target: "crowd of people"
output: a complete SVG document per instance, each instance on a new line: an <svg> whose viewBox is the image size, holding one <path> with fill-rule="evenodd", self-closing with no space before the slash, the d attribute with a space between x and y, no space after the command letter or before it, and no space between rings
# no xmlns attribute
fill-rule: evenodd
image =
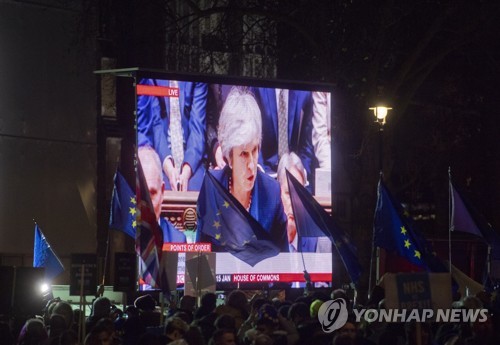
<svg viewBox="0 0 500 345"><path fill-rule="evenodd" d="M218 304L216 293L205 293L201 298L198 306L194 297L186 295L162 311L152 294L141 295L133 304L120 311L107 297L99 297L94 300L91 314L86 319L84 323L80 322L80 310L74 310L69 303L57 299L49 302L43 313L20 324L18 332L15 322L0 321L0 344L39 345L136 345L161 345L166 344L189 345L310 345L352 345L356 344L377 345L487 345L500 344L499 309L496 299L484 292L453 302L453 308L476 309L488 309L488 319L468 323L434 322L415 323L368 322L362 318L358 323L352 308L384 308L384 290L376 286L365 306L355 305L343 289L313 291L292 301L286 300L286 293L280 293L271 298L260 292L249 295L248 291L234 290L228 293L222 304ZM350 315L342 327L331 332L325 331L318 314L323 303L336 298L344 298Z"/></svg>

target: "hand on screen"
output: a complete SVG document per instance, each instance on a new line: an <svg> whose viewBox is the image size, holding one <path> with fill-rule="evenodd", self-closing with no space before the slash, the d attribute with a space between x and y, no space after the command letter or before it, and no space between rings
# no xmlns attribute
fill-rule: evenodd
<svg viewBox="0 0 500 345"><path fill-rule="evenodd" d="M295 220L293 213L289 213L287 216L287 228L288 242L292 244L297 234L297 232Z"/></svg>
<svg viewBox="0 0 500 345"><path fill-rule="evenodd" d="M308 284L309 283L311 282L311 278L309 273L305 270L303 272L304 274L304 278Z"/></svg>
<svg viewBox="0 0 500 345"><path fill-rule="evenodd" d="M179 177L179 175L178 171L174 166L171 158L166 158L164 161L163 165L163 169L167 177L168 177L171 188L172 191L176 191L178 190L177 185Z"/></svg>
<svg viewBox="0 0 500 345"><path fill-rule="evenodd" d="M226 163L224 159L223 160L222 150L220 146L221 145L218 145L215 151L215 157L216 165L215 169L223 169L226 165Z"/></svg>
<svg viewBox="0 0 500 345"><path fill-rule="evenodd" d="M191 178L192 172L191 168L189 164L184 164L182 168L182 171L180 175L179 176L179 186L180 186L179 190L182 191L187 191L188 187L188 183L190 178Z"/></svg>

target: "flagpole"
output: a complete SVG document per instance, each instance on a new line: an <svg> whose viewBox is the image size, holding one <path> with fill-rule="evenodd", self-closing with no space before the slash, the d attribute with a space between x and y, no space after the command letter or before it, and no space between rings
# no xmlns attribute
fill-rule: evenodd
<svg viewBox="0 0 500 345"><path fill-rule="evenodd" d="M306 282L305 289L305 294L310 292L309 285L311 285L311 289L312 291L312 286L310 283L310 276L306 268L302 249L300 252L303 264L304 271L303 269L305 284ZM301 244L299 242L298 247L301 248ZM333 244L333 241L332 242Z"/></svg>
<svg viewBox="0 0 500 345"><path fill-rule="evenodd" d="M368 290L368 297L371 297L372 286L373 266L373 260L374 256L376 257L375 268L375 279L376 283L378 283L380 271L380 248L375 246L375 230L373 226L372 233L372 251L370 259L369 285ZM378 205L378 200L380 196L380 183L383 177L383 173L380 169L379 176L379 182L377 188L377 201L376 205Z"/></svg>
<svg viewBox="0 0 500 345"><path fill-rule="evenodd" d="M306 268L305 262L303 254L303 251L302 250L300 251L303 265L304 271L307 271ZM300 245L299 248L301 248Z"/></svg>
<svg viewBox="0 0 500 345"><path fill-rule="evenodd" d="M373 259L374 255L376 257L375 266L375 285L379 283L378 282L380 277L380 248L374 246L375 238L374 234L373 232L372 245L372 252L370 260L369 284L368 291L368 298L372 297L371 296L372 287L373 265Z"/></svg>
<svg viewBox="0 0 500 345"><path fill-rule="evenodd" d="M373 265L373 259L375 255L375 244L374 246L375 240L375 232L373 228L372 233L373 231L372 238L372 250L370 260L369 280L368 293L368 299L371 297L372 285Z"/></svg>
<svg viewBox="0 0 500 345"><path fill-rule="evenodd" d="M104 265L103 270L102 281L101 285L104 286L105 284L106 271L107 269L109 257L110 245L109 247L110 237L110 232L108 227L107 241L106 244L105 252Z"/></svg>
<svg viewBox="0 0 500 345"><path fill-rule="evenodd" d="M376 263L375 280L375 284L378 285L380 278L380 247L376 247ZM380 186L383 179L383 176L382 165L380 165L379 179L379 183L377 189L377 194L380 193ZM373 245L372 243L373 247L375 243L375 232L373 228ZM383 128L381 125L381 130L382 132ZM377 206L378 204L378 197L377 199ZM379 197L379 195L376 196Z"/></svg>
<svg viewBox="0 0 500 345"><path fill-rule="evenodd" d="M78 335L79 343L83 343L83 342L85 338L85 305L84 286L85 276L85 264L81 264L81 271L80 292L80 300L81 316L79 320L78 329Z"/></svg>
<svg viewBox="0 0 500 345"><path fill-rule="evenodd" d="M110 232L108 227L108 232L106 246L106 250L105 254L103 272L102 281L101 285L104 287L105 283L106 271L109 257L109 253L110 247L109 248L110 236ZM102 294L101 295L102 297Z"/></svg>
<svg viewBox="0 0 500 345"><path fill-rule="evenodd" d="M200 285L201 265L201 251L198 251L197 261L197 265L196 284L196 302L197 306L200 306L201 302L201 289ZM239 290L239 285L238 288Z"/></svg>
<svg viewBox="0 0 500 345"><path fill-rule="evenodd" d="M160 317L160 325L163 325L164 317L164 304L165 306L164 300L164 296L163 291L160 291L159 295L160 301L160 312L161 310Z"/></svg>
<svg viewBox="0 0 500 345"><path fill-rule="evenodd" d="M451 175L451 167L448 168L449 184L449 222L448 241L449 261L448 259L449 265L449 271L451 274L452 268L452 257L451 238L452 224L453 204L453 200L452 196L453 190L452 192Z"/></svg>

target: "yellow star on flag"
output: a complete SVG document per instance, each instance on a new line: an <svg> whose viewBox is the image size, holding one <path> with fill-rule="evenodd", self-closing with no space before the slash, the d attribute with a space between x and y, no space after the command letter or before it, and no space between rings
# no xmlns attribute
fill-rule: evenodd
<svg viewBox="0 0 500 345"><path fill-rule="evenodd" d="M408 234L407 233L407 231L403 225L401 228L401 233L404 235Z"/></svg>
<svg viewBox="0 0 500 345"><path fill-rule="evenodd" d="M132 227L135 228L137 225L137 223L135 219L132 223Z"/></svg>
<svg viewBox="0 0 500 345"><path fill-rule="evenodd" d="M229 203L226 201L224 201L223 206L227 208L229 207Z"/></svg>
<svg viewBox="0 0 500 345"><path fill-rule="evenodd" d="M137 211L135 207L131 207L129 208L129 212L131 215L135 215Z"/></svg>
<svg viewBox="0 0 500 345"><path fill-rule="evenodd" d="M136 198L135 197L131 197L130 199L130 203L135 205L136 203Z"/></svg>
<svg viewBox="0 0 500 345"><path fill-rule="evenodd" d="M220 240L221 236L221 234L219 233L215 235L215 239L218 240Z"/></svg>
<svg viewBox="0 0 500 345"><path fill-rule="evenodd" d="M214 226L217 230L221 225L219 221L218 221L214 221L213 227Z"/></svg>
<svg viewBox="0 0 500 345"><path fill-rule="evenodd" d="M404 245L407 249L408 248L411 246L410 240L406 240L404 241Z"/></svg>
<svg viewBox="0 0 500 345"><path fill-rule="evenodd" d="M414 257L418 257L416 258L421 259L421 253L417 250L415 250L415 251Z"/></svg>

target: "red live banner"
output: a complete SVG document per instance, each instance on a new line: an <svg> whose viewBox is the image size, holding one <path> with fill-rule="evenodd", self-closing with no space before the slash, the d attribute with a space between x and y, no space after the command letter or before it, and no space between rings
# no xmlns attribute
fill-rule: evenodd
<svg viewBox="0 0 500 345"><path fill-rule="evenodd" d="M136 90L137 95L156 96L161 97L159 96L168 97L179 97L179 88L167 87L161 86L141 85L137 85Z"/></svg>
<svg viewBox="0 0 500 345"><path fill-rule="evenodd" d="M201 242L197 243L172 243L168 242L163 244L162 250L164 251L173 252L210 252L212 251L211 247L211 243L205 243Z"/></svg>

